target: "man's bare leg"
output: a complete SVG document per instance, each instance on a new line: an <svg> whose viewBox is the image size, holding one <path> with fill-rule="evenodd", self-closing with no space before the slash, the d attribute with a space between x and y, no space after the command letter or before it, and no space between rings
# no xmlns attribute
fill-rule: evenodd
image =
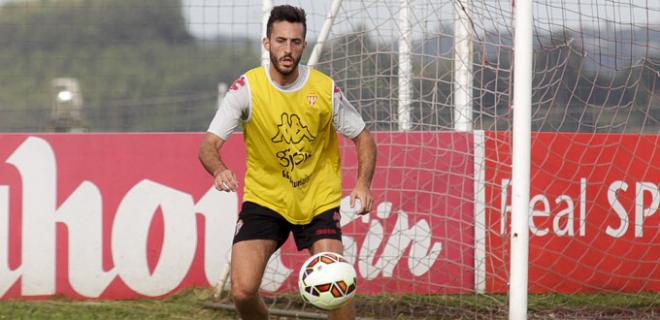
<svg viewBox="0 0 660 320"><path fill-rule="evenodd" d="M322 252L332 252L340 254L343 254L343 246L341 241L333 239L322 239L317 241L311 246L310 251L312 255ZM328 312L329 320L350 320L355 319L355 310L353 302L350 301L338 309Z"/></svg>
<svg viewBox="0 0 660 320"><path fill-rule="evenodd" d="M259 294L259 290L266 265L270 257L276 251L276 242L272 240L247 240L235 243L232 248L231 261L231 288L236 308L240 315L241 319L248 320L268 320L268 311L266 306Z"/></svg>

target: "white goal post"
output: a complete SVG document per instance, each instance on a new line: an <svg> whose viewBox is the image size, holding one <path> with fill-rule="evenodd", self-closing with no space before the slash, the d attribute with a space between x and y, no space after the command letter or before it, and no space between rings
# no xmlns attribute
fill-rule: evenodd
<svg viewBox="0 0 660 320"><path fill-rule="evenodd" d="M514 7L514 42L513 49L514 53L513 114L513 126L512 135L513 139L512 162L512 210L510 240L511 246L509 296L509 320L527 320L529 244L528 222L529 208L531 145L531 124L532 84L533 68L532 64L533 50L532 44L533 38L533 23L532 0L517 0Z"/></svg>

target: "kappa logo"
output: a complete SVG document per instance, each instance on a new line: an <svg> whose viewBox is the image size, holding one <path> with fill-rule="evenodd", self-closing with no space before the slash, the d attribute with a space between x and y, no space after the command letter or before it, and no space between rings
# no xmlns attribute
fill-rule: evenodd
<svg viewBox="0 0 660 320"><path fill-rule="evenodd" d="M245 80L246 80L244 76L241 76L239 79L235 80L233 84L230 86L230 90L234 91L245 85Z"/></svg>
<svg viewBox="0 0 660 320"><path fill-rule="evenodd" d="M335 85L333 89L333 94L337 95L338 93L340 100L343 100L343 94L341 90L338 86Z"/></svg>
<svg viewBox="0 0 660 320"><path fill-rule="evenodd" d="M341 222L341 215L339 211L335 211L333 214L333 219L335 222L337 229L341 229L340 220Z"/></svg>
<svg viewBox="0 0 660 320"><path fill-rule="evenodd" d="M235 236L238 235L238 234L244 223L242 219L239 219L236 224L235 229Z"/></svg>
<svg viewBox="0 0 660 320"><path fill-rule="evenodd" d="M307 98L308 102L310 106L310 107L314 107L315 103L316 102L318 97L315 95L311 95L307 96Z"/></svg>
<svg viewBox="0 0 660 320"><path fill-rule="evenodd" d="M276 135L272 137L271 141L277 143L281 142L297 144L306 139L311 142L315 139L307 126L303 124L299 116L295 114L282 113L281 118L281 123L277 127Z"/></svg>

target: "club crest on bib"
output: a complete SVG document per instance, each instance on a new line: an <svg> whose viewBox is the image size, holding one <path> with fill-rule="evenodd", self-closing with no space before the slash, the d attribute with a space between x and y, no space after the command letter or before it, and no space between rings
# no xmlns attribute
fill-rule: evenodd
<svg viewBox="0 0 660 320"><path fill-rule="evenodd" d="M318 96L314 95L308 95L307 98L308 102L310 107L314 107L315 104L318 98Z"/></svg>

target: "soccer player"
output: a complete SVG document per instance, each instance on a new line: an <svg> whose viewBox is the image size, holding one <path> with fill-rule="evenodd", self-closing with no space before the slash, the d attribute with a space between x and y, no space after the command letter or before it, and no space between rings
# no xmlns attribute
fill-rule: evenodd
<svg viewBox="0 0 660 320"><path fill-rule="evenodd" d="M358 156L358 178L350 195L351 207L361 203L360 214L366 214L371 210L373 202L370 186L375 169L376 145L361 116L347 100L330 77L312 68L299 64L306 45L306 17L303 9L287 5L273 7L267 26L267 35L262 42L270 57L270 62L247 72L234 82L219 108L200 147L199 158L206 170L213 175L215 188L222 191L235 192L239 186L235 173L224 164L219 154L224 143L238 126L242 124L247 152L247 168L244 184L244 200L236 226L231 258L231 285L236 307L242 319L268 319L267 307L259 295L259 288L269 258L286 240L292 231L298 250L308 249L311 254L326 251L342 253L339 206L342 186L337 131L354 141ZM354 319L354 304L350 303L329 313L330 319Z"/></svg>

